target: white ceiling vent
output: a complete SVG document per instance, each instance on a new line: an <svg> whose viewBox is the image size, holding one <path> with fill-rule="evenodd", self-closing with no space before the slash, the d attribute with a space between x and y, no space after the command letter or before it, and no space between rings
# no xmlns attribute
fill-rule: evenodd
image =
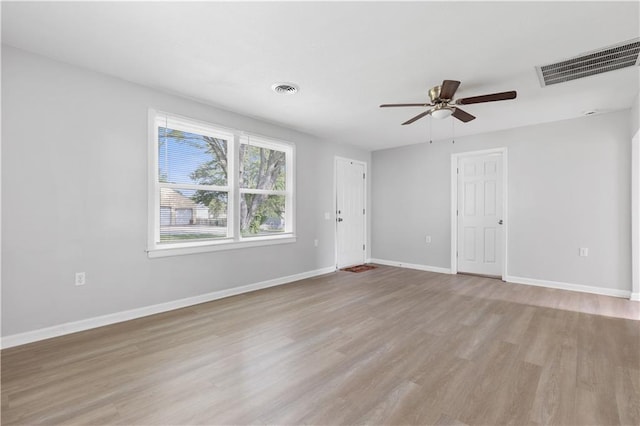
<svg viewBox="0 0 640 426"><path fill-rule="evenodd" d="M640 38L630 40L590 52L585 53L579 56L555 63L542 66L536 66L536 70L542 87L569 81L623 68L639 65Z"/></svg>
<svg viewBox="0 0 640 426"><path fill-rule="evenodd" d="M276 83L271 86L271 89L275 92L279 94L283 94L288 95L297 93L299 89L298 89L297 85L296 85L292 83Z"/></svg>

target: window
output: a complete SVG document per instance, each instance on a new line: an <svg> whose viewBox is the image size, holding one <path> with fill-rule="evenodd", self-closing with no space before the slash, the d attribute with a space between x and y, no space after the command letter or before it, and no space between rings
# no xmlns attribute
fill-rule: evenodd
<svg viewBox="0 0 640 426"><path fill-rule="evenodd" d="M245 133L165 113L150 111L150 139L149 256L154 257L295 241L293 205L293 146L287 143Z"/></svg>

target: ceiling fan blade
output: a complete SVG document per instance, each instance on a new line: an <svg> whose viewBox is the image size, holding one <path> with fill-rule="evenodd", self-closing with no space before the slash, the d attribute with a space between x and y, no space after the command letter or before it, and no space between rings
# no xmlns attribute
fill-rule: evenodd
<svg viewBox="0 0 640 426"><path fill-rule="evenodd" d="M517 95L517 91L509 91L507 92L503 92L484 95L459 99L456 102L456 104L461 105L465 105L472 104L489 102L498 101L504 100L515 99Z"/></svg>
<svg viewBox="0 0 640 426"><path fill-rule="evenodd" d="M422 103L409 103L407 104L384 104L380 105L381 108L388 107L426 107L431 106L433 105Z"/></svg>
<svg viewBox="0 0 640 426"><path fill-rule="evenodd" d="M418 115L403 123L401 124L404 125L410 124L427 115L432 111L430 110L428 110Z"/></svg>
<svg viewBox="0 0 640 426"><path fill-rule="evenodd" d="M466 112L459 108L455 108L453 114L452 112L452 116L463 122L468 122L475 119L476 117Z"/></svg>
<svg viewBox="0 0 640 426"><path fill-rule="evenodd" d="M452 99L454 95L460 84L460 81L448 80L444 80L440 92L440 99Z"/></svg>

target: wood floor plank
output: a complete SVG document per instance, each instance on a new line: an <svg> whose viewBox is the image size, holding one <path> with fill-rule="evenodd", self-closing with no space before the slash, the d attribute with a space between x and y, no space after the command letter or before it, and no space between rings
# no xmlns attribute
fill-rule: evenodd
<svg viewBox="0 0 640 426"><path fill-rule="evenodd" d="M364 273L340 272L121 323L1 351L1 420L3 425L46 424L276 424L519 425L640 424L640 303L601 296L504 283L499 280L380 266Z"/></svg>
<svg viewBox="0 0 640 426"><path fill-rule="evenodd" d="M617 366L615 374L615 393L619 416L621 424L630 425L636 425L640 424L640 370L631 370Z"/></svg>
<svg viewBox="0 0 640 426"><path fill-rule="evenodd" d="M536 391L535 398L530 417L531 420L538 424L575 424L575 412L577 357L577 343L575 338L567 337L562 344L556 347L551 356L541 367L541 374Z"/></svg>

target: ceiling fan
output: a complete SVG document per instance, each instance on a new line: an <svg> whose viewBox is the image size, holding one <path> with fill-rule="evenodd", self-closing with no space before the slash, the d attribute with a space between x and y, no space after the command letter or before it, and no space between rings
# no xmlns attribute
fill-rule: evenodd
<svg viewBox="0 0 640 426"><path fill-rule="evenodd" d="M463 122L468 122L477 118L456 106L505 100L515 99L517 94L515 91L502 92L458 99L454 101L453 97L461 82L450 80L444 80L442 85L432 87L429 91L430 103L390 104L384 104L380 105L381 108L390 107L433 107L421 113L405 122L402 125L410 124L427 115L440 119L452 116Z"/></svg>

